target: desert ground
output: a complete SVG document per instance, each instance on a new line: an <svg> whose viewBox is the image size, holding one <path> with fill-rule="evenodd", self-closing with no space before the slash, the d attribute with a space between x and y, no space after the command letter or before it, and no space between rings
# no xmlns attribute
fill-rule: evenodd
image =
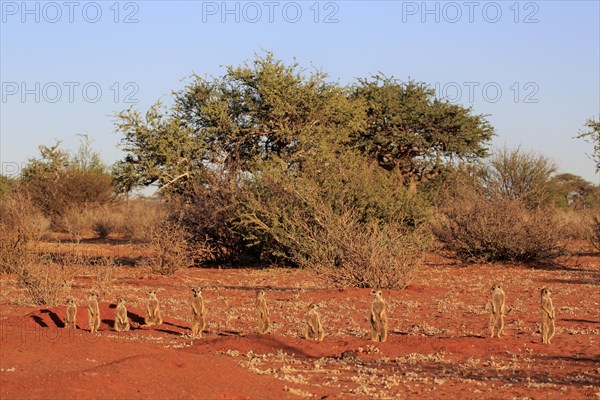
<svg viewBox="0 0 600 400"><path fill-rule="evenodd" d="M600 255L588 250L563 261L562 266L533 268L517 265L465 265L431 253L406 290L383 290L389 313L389 337L385 343L371 342L369 325L370 289L337 289L310 271L281 268L186 268L169 277L155 276L133 262L139 256L134 245L114 241L46 244L50 250L112 257L123 264L89 272L83 269L76 276L71 293L78 301L77 330L63 329L65 306L32 306L14 275L0 275L0 399L93 398L245 399L348 398L426 399L433 398L553 399L600 398ZM501 282L507 295L506 327L503 338L490 338L488 328L490 286ZM550 345L540 343L540 288L551 287L556 314L557 333ZM193 286L201 286L207 310L207 325L202 338L191 338L189 312ZM303 339L304 318L309 303L320 304L320 314L326 333L323 343ZM254 303L255 290L265 288L272 317L272 333L261 335L257 333ZM89 334L85 302L91 287L99 287L101 324L98 334ZM142 327L148 289L157 289L164 321L160 326ZM126 296L132 328L129 332L115 332L113 326L117 297Z"/></svg>

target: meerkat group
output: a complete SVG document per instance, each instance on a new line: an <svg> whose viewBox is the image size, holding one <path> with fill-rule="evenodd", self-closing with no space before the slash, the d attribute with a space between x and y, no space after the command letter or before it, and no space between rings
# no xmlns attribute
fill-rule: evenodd
<svg viewBox="0 0 600 400"><path fill-rule="evenodd" d="M381 290L374 290L370 292L373 297L370 310L371 340L378 342L386 342L388 333L388 317L386 304ZM504 330L506 309L506 294L500 284L494 284L491 289L489 327L491 338L496 333L497 337L501 338ZM555 311L551 297L552 291L545 287L541 291L541 324L542 342L549 345L555 334ZM192 289L191 310L191 330L193 338L201 337L206 325L206 311L201 288L196 287ZM304 337L309 340L321 342L325 335L318 311L320 306L312 302L308 307L304 331ZM270 313L267 304L265 290L261 289L256 292L255 305L258 333L265 334L270 332ZM149 290L148 296L144 326L162 325L163 321L161 315L159 301L154 290ZM94 333L98 331L100 324L100 316L97 293L93 292L89 295L87 304L90 332ZM117 303L114 325L114 329L119 332L126 332L131 330L124 298L119 298ZM66 309L64 321L65 328L76 329L76 322L77 308L74 298L68 297L66 303Z"/></svg>

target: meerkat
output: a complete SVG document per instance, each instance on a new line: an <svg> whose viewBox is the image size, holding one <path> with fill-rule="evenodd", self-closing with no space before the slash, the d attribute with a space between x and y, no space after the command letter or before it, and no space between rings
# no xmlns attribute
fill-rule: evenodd
<svg viewBox="0 0 600 400"><path fill-rule="evenodd" d="M193 296L191 304L191 321L192 336L195 337L197 336L202 337L202 333L206 325L205 308L202 296L202 292L201 288L192 288Z"/></svg>
<svg viewBox="0 0 600 400"><path fill-rule="evenodd" d="M324 331L320 319L318 312L319 306L313 303L309 305L308 310L306 317L305 338L318 341L322 341L324 337Z"/></svg>
<svg viewBox="0 0 600 400"><path fill-rule="evenodd" d="M76 329L76 320L77 308L75 302L75 300L71 297L69 297L66 302L67 308L66 306L65 323L65 328Z"/></svg>
<svg viewBox="0 0 600 400"><path fill-rule="evenodd" d="M500 338L503 332L504 328L504 317L506 309L505 308L505 293L502 288L500 284L492 285L491 292L491 297L490 302L491 308L489 324L490 333L492 338L494 337L494 331L496 330L498 338Z"/></svg>
<svg viewBox="0 0 600 400"><path fill-rule="evenodd" d="M265 290L260 290L256 292L256 297L255 306L257 315L258 323L258 333L263 334L269 332L270 324L270 316L265 297Z"/></svg>
<svg viewBox="0 0 600 400"><path fill-rule="evenodd" d="M555 311L551 297L550 297L552 293L550 289L544 287L541 291L541 303L542 325L542 342L545 343L550 344L551 340L555 333Z"/></svg>
<svg viewBox="0 0 600 400"><path fill-rule="evenodd" d="M388 322L388 318L386 308L386 304L382 296L382 292L379 290L370 292L374 298L371 307L371 316L370 320L372 329L372 340L374 341L385 342L387 338Z"/></svg>
<svg viewBox="0 0 600 400"><path fill-rule="evenodd" d="M90 333L97 332L100 325L100 317L98 301L98 294L93 292L89 295L88 300L88 315L89 319Z"/></svg>
<svg viewBox="0 0 600 400"><path fill-rule="evenodd" d="M156 296L155 289L148 292L149 297L147 307L147 315L145 318L145 325L148 326L157 325L161 325L163 321L162 320L160 311L159 306L159 302Z"/></svg>
<svg viewBox="0 0 600 400"><path fill-rule="evenodd" d="M130 324L128 319L126 305L125 307L126 299L124 298L118 298L118 304L116 310L116 314L115 318L114 327L117 332L126 332L130 330Z"/></svg>

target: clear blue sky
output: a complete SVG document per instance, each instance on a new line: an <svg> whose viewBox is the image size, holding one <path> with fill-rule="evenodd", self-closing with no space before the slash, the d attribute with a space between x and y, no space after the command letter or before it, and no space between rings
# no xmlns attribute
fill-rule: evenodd
<svg viewBox="0 0 600 400"><path fill-rule="evenodd" d="M62 139L66 148L76 149L79 134L89 134L105 162L111 163L123 156L117 147L119 135L114 133L112 114L133 105L143 111L160 98L166 99L172 90L180 89L189 74L221 75L224 65L238 65L263 49L274 52L276 57L308 67L315 65L343 84L379 71L403 80L410 78L428 83L453 101L472 107L476 113L487 114L498 132L493 144L535 150L558 161L561 171L572 172L598 184L593 164L586 156L593 146L573 137L589 117L600 117L600 6L598 1L542 1L526 2L504 1L443 2L377 1L300 1L212 2L200 1L66 2L1 1L1 150L2 173L9 174L30 157L38 155L38 144L52 144L55 138Z"/></svg>

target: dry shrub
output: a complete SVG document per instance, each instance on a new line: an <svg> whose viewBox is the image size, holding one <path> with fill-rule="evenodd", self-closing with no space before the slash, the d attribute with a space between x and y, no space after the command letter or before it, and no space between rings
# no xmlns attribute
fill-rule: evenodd
<svg viewBox="0 0 600 400"><path fill-rule="evenodd" d="M92 229L96 236L100 239L105 239L115 230L116 226L115 221L111 217L111 216L104 213L96 216L92 224Z"/></svg>
<svg viewBox="0 0 600 400"><path fill-rule="evenodd" d="M56 304L62 301L63 296L70 288L75 271L67 265L58 265L39 256L36 250L36 245L50 225L49 220L44 217L39 209L35 207L28 193L19 190L15 190L0 198L0 270L4 273L14 273L18 278L20 283L27 291L30 301L35 304Z"/></svg>
<svg viewBox="0 0 600 400"><path fill-rule="evenodd" d="M49 220L44 217L39 209L33 205L31 198L26 192L16 189L7 194L0 197L0 272L4 273L11 272L16 268L19 268L31 261L32 255L31 247L46 233L50 226Z"/></svg>
<svg viewBox="0 0 600 400"><path fill-rule="evenodd" d="M447 199L446 204L441 210L441 216L433 228L434 234L447 250L453 251L460 260L472 262L485 262L504 261L530 263L551 262L566 252L562 242L562 228L556 217L553 209L542 207L529 208L523 200L501 196L490 198L474 190L465 190L459 195Z"/></svg>
<svg viewBox="0 0 600 400"><path fill-rule="evenodd" d="M37 259L33 259L26 263L12 270L18 277L22 285L26 288L31 302L37 305L47 304L50 305L56 305L62 302L66 294L70 291L74 278L76 270L73 266L57 264Z"/></svg>
<svg viewBox="0 0 600 400"><path fill-rule="evenodd" d="M376 179L377 170L363 170L365 180L344 181L329 175L326 182L309 176L288 179L280 175L263 175L258 184L248 190L243 202L244 208L239 222L250 235L247 240L260 244L264 253L299 266L312 269L324 275L335 285L345 287L377 287L402 289L409 283L428 246L428 235L422 227L423 211L420 207L420 200L397 186L386 186Z"/></svg>
<svg viewBox="0 0 600 400"><path fill-rule="evenodd" d="M147 245L147 249L151 258L149 262L150 270L154 273L162 275L172 275L178 270L194 264L197 259L203 259L209 257L213 250L207 245L191 244L191 234L178 224L167 220L161 225L150 232L150 239Z"/></svg>
<svg viewBox="0 0 600 400"><path fill-rule="evenodd" d="M297 257L305 267L311 268L321 273L331 282L339 287L384 288L403 289L408 285L414 276L417 267L422 261L429 242L426 231L409 229L394 223L383 224L371 223L364 225L348 215L337 216L331 215L331 219L322 219L318 227L311 229L312 240L306 241L302 253Z"/></svg>
<svg viewBox="0 0 600 400"><path fill-rule="evenodd" d="M62 219L66 212L76 207L96 207L110 202L114 197L114 192L111 175L101 161L98 153L92 151L90 138L83 136L79 150L74 153L61 149L59 142L52 146L40 146L40 157L29 160L28 164L21 172L21 180L30 194L34 204L41 209L45 216L51 219L54 228L62 228Z"/></svg>
<svg viewBox="0 0 600 400"><path fill-rule="evenodd" d="M74 206L66 210L61 217L61 227L70 234L73 239L78 243L92 230L93 221L95 216L95 210L87 208L86 206L78 205L79 206Z"/></svg>
<svg viewBox="0 0 600 400"><path fill-rule="evenodd" d="M593 215L590 223L591 229L590 241L593 246L599 251L600 251L600 212L597 212L597 213Z"/></svg>
<svg viewBox="0 0 600 400"><path fill-rule="evenodd" d="M191 182L187 191L179 196L172 199L173 208L177 210L179 223L192 235L192 240L204 243L209 240L214 251L214 257L218 260L224 262L238 262L247 260L249 254L253 251L248 244L244 234L245 230L235 225L240 208L239 198L241 194L241 186L235 176L223 171L213 173L209 172L197 177Z"/></svg>
<svg viewBox="0 0 600 400"><path fill-rule="evenodd" d="M112 202L106 206L95 208L92 219L91 228L98 239L105 239L112 233L118 231L119 227L123 225L123 221L125 216L122 210L121 211L122 204Z"/></svg>

